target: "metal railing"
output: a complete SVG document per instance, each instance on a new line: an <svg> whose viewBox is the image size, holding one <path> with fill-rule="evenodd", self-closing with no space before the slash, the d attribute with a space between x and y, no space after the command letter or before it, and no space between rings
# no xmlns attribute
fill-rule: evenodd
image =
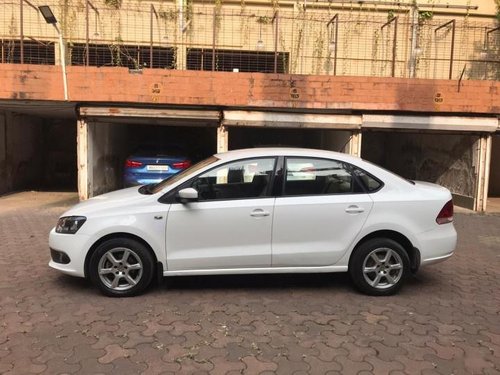
<svg viewBox="0 0 500 375"><path fill-rule="evenodd" d="M130 2L125 5L118 1L86 0L65 7L62 1L49 3L60 23L66 45L67 60L71 65L124 66L134 69L152 68L159 69L183 69L304 74L453 79L463 78L500 80L500 29L494 21L478 21L466 16L452 18L440 15L414 20L409 12L401 9L387 14L346 9L305 10L301 8L286 10L243 6L239 8L195 5L180 8L164 2ZM1 63L59 64L57 37L38 12L38 0L1 1L0 25Z"/></svg>

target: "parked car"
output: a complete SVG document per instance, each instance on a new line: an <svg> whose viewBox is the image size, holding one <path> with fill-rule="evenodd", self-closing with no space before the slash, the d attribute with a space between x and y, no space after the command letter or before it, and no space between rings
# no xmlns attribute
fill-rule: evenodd
<svg viewBox="0 0 500 375"><path fill-rule="evenodd" d="M191 166L191 160L186 151L176 146L170 146L161 147L155 146L143 146L139 148L125 160L123 178L125 187L157 183Z"/></svg>
<svg viewBox="0 0 500 375"><path fill-rule="evenodd" d="M348 272L357 288L370 295L389 295L398 291L409 274L422 266L442 261L453 255L457 238L453 223L453 207L451 194L446 188L430 183L409 181L359 158L329 151L287 148L267 148L230 151L212 156L162 182L109 193L82 202L63 214L50 234L49 242L52 258L49 266L68 274L88 278L105 294L111 296L130 296L144 292L156 275L166 276L230 274Z"/></svg>

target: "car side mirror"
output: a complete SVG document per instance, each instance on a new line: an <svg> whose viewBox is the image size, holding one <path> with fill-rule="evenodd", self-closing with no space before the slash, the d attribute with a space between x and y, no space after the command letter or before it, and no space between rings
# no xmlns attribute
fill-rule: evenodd
<svg viewBox="0 0 500 375"><path fill-rule="evenodd" d="M192 188L186 188L179 190L176 195L176 198L182 203L186 203L198 200L198 193L196 189Z"/></svg>

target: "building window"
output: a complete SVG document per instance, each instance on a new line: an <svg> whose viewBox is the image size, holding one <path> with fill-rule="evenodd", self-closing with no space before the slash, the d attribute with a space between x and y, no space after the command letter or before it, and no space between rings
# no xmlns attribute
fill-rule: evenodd
<svg viewBox="0 0 500 375"><path fill-rule="evenodd" d="M116 66L127 67L130 69L151 68L175 69L175 51L173 47L156 47L142 46L120 45L89 44L89 66ZM70 45L71 51L71 65L78 65L82 66L86 65L86 49L87 47L85 43L74 43ZM152 61L151 58L151 51L152 53Z"/></svg>
<svg viewBox="0 0 500 375"><path fill-rule="evenodd" d="M23 40L23 61L21 61L21 41L19 40L0 39L1 47L1 63L13 63L17 64L21 63L28 64L55 65L55 49L54 42L33 40Z"/></svg>
<svg viewBox="0 0 500 375"><path fill-rule="evenodd" d="M236 69L241 72L249 72L274 73L274 52L251 51L227 50L215 49L215 71L232 71ZM187 70L205 70L212 71L213 49L204 49L192 48L187 50ZM277 60L277 73L284 73L288 72L289 52L279 52Z"/></svg>

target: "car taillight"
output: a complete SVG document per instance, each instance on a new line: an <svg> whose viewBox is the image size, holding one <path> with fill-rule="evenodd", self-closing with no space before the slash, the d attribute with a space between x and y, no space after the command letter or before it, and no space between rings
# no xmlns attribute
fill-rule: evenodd
<svg viewBox="0 0 500 375"><path fill-rule="evenodd" d="M126 160L125 165L126 168L138 168L143 166L143 163L141 162L130 160Z"/></svg>
<svg viewBox="0 0 500 375"><path fill-rule="evenodd" d="M453 204L452 200L449 200L444 206L439 213L436 219L436 221L439 225L449 223L453 221Z"/></svg>
<svg viewBox="0 0 500 375"><path fill-rule="evenodd" d="M191 166L191 161L189 160L183 160L185 161L177 162L172 164L173 168L178 169L185 169Z"/></svg>

